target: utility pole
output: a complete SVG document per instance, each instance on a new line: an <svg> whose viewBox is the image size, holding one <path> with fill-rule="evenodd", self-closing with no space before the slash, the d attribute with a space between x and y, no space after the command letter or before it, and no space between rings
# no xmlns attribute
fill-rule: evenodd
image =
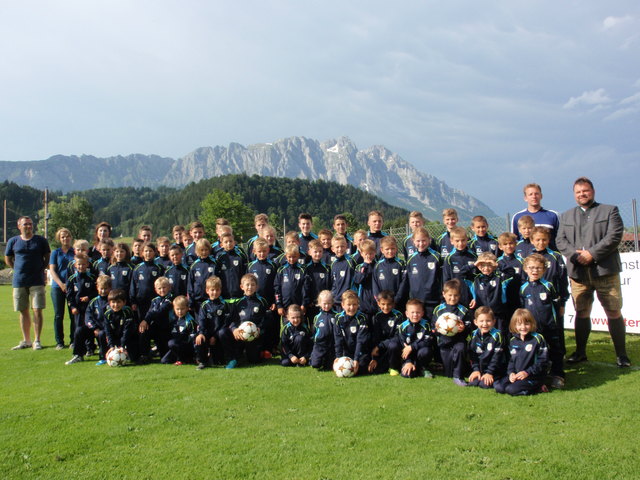
<svg viewBox="0 0 640 480"><path fill-rule="evenodd" d="M48 238L48 221L49 217L48 212L48 188L45 187L44 194L44 236L47 240Z"/></svg>

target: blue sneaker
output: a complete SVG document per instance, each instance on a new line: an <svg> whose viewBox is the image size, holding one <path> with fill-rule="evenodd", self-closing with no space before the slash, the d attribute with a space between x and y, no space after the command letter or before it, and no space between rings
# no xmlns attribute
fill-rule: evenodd
<svg viewBox="0 0 640 480"><path fill-rule="evenodd" d="M94 365L99 366L106 364L108 362L104 359L99 360L96 364Z"/></svg>
<svg viewBox="0 0 640 480"><path fill-rule="evenodd" d="M237 361L236 359L232 359L225 367L227 369L232 369L236 367L237 365Z"/></svg>

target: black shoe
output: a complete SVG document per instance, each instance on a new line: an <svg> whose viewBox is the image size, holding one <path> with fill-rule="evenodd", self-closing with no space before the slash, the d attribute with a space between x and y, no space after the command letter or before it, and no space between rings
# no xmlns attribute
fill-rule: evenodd
<svg viewBox="0 0 640 480"><path fill-rule="evenodd" d="M575 352L567 358L567 363L574 364L583 362L588 360L586 355L585 354L581 354L577 352Z"/></svg>
<svg viewBox="0 0 640 480"><path fill-rule="evenodd" d="M629 358L625 355L622 355L617 357L616 362L617 366L621 368L627 368L631 366L631 363Z"/></svg>

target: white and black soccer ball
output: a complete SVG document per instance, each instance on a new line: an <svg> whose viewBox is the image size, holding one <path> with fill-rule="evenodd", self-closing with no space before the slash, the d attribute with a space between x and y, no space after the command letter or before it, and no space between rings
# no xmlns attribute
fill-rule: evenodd
<svg viewBox="0 0 640 480"><path fill-rule="evenodd" d="M333 369L337 377L342 378L348 378L354 376L355 372L355 362L349 357L344 356L339 358L335 361L333 365Z"/></svg>
<svg viewBox="0 0 640 480"><path fill-rule="evenodd" d="M461 321L459 317L452 313L448 312L444 313L438 317L435 324L436 330L439 333L446 336L454 336L462 330L461 325Z"/></svg>
<svg viewBox="0 0 640 480"><path fill-rule="evenodd" d="M124 366L129 361L129 357L127 352L124 348L120 347L114 347L109 350L106 355L106 360L108 365L114 367L120 366Z"/></svg>
<svg viewBox="0 0 640 480"><path fill-rule="evenodd" d="M242 337L243 341L250 342L254 340L259 337L259 332L258 328L255 323L249 321L245 321L239 325L238 329Z"/></svg>

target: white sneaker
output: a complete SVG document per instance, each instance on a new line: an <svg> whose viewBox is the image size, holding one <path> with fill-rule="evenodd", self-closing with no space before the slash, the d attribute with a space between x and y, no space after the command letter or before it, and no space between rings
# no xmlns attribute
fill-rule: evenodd
<svg viewBox="0 0 640 480"><path fill-rule="evenodd" d="M41 350L43 348L40 341L35 341L33 344L33 350Z"/></svg>
<svg viewBox="0 0 640 480"><path fill-rule="evenodd" d="M71 365L80 362L84 361L84 360L83 356L78 355L74 355L69 361L65 362L65 365Z"/></svg>
<svg viewBox="0 0 640 480"><path fill-rule="evenodd" d="M12 348L12 350L19 350L29 348L33 347L32 346L32 344L27 342L23 340L24 341L20 341L20 343Z"/></svg>

